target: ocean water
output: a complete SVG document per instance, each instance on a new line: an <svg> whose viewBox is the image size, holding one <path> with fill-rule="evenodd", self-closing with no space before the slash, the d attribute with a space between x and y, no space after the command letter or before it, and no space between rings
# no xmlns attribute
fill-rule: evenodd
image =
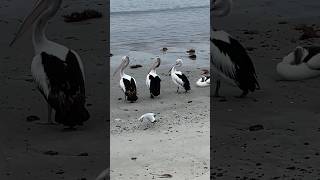
<svg viewBox="0 0 320 180"><path fill-rule="evenodd" d="M119 64L122 55L129 55L135 61L139 61L139 63L145 63L153 57L158 56L163 57L164 64L168 63L172 64L173 61L179 57L188 59L185 51L190 48L195 48L197 52L197 61L185 60L186 63L200 65L209 64L209 27L210 17L209 0L111 0L110 4L111 10L110 18L111 22L110 26L111 32L110 36L111 48L111 53L114 55L111 59L113 64ZM159 50L166 46L169 50L166 54L162 54Z"/></svg>

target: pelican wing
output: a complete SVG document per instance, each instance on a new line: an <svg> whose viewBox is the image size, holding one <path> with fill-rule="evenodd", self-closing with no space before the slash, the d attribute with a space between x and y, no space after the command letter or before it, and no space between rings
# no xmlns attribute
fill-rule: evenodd
<svg viewBox="0 0 320 180"><path fill-rule="evenodd" d="M303 62L306 62L309 68L316 70L320 70L320 47L306 47L306 48L308 51L308 55L304 58Z"/></svg>

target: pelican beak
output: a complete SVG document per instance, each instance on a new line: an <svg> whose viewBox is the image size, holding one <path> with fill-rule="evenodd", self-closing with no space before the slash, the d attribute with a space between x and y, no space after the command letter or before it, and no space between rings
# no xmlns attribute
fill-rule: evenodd
<svg viewBox="0 0 320 180"><path fill-rule="evenodd" d="M118 66L117 68L113 74L114 77L120 69L124 66L124 61L122 61L120 65L119 64L119 68Z"/></svg>
<svg viewBox="0 0 320 180"><path fill-rule="evenodd" d="M41 14L47 7L47 5L46 0L37 0L36 5L33 11L29 14L20 27L13 40L11 41L10 46L12 46L16 41L17 40L27 31L38 18Z"/></svg>

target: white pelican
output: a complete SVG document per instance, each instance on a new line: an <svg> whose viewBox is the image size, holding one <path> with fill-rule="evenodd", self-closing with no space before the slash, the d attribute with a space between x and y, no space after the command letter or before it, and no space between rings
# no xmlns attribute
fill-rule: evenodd
<svg viewBox="0 0 320 180"><path fill-rule="evenodd" d="M297 46L295 50L288 55L283 58L283 61L277 64L277 73L283 78L287 80L301 80L310 78L315 77L320 75L320 47L311 46L307 47L306 47Z"/></svg>
<svg viewBox="0 0 320 180"><path fill-rule="evenodd" d="M189 81L187 77L180 71L178 71L177 72L176 67L181 67L183 63L182 59L177 59L175 64L171 69L171 75L172 81L178 86L177 90L177 94L179 91L179 87L181 87L185 89L185 92L188 92L186 91L191 90Z"/></svg>
<svg viewBox="0 0 320 180"><path fill-rule="evenodd" d="M129 65L130 61L128 56L124 56L123 58L122 56L122 62L119 66L114 73L114 76L120 69L120 86L124 93L125 97L125 99L131 102L133 102L137 100L138 99L137 95L137 91L136 82L134 78L124 73L124 69Z"/></svg>
<svg viewBox="0 0 320 180"><path fill-rule="evenodd" d="M202 70L201 71L201 78L196 82L197 86L201 87L205 87L210 86L210 74L208 70L204 69Z"/></svg>
<svg viewBox="0 0 320 180"><path fill-rule="evenodd" d="M89 114L85 106L85 79L83 65L79 56L75 51L47 39L45 33L48 20L54 16L59 9L62 2L62 0L38 0L35 8L23 23L11 44L11 45L28 30L31 25L33 25L33 32L32 37L35 54L31 66L31 70L34 80L37 85L39 90L42 94L48 103L48 123L52 124L51 116L52 108L55 110L55 122L71 127L78 125L82 125L84 121L89 120Z"/></svg>
<svg viewBox="0 0 320 180"><path fill-rule="evenodd" d="M156 121L155 118L156 115L153 113L147 113L143 115L137 120L143 121L144 119L149 121L153 123Z"/></svg>
<svg viewBox="0 0 320 180"><path fill-rule="evenodd" d="M151 68L146 78L146 84L148 88L150 91L151 98L154 98L152 97L160 95L160 88L161 80L159 76L157 74L155 69L159 67L161 62L160 58L158 57L157 56L156 60L151 67Z"/></svg>
<svg viewBox="0 0 320 180"><path fill-rule="evenodd" d="M237 40L232 37L227 33L223 31L219 31L213 30L211 33L211 61L213 65L214 71L218 75L236 84L243 92L239 97L245 97L249 91L253 91L260 88L255 71L254 66L250 58L245 49ZM216 87L215 96L219 96L220 80L218 77L216 83L217 81Z"/></svg>

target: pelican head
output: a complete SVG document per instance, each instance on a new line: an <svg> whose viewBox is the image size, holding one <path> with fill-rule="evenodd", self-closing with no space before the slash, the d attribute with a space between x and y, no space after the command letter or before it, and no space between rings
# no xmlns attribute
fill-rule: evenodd
<svg viewBox="0 0 320 180"><path fill-rule="evenodd" d="M212 15L215 17L222 17L227 15L231 12L232 6L232 0L213 0L213 5L211 6L212 8L211 7Z"/></svg>
<svg viewBox="0 0 320 180"><path fill-rule="evenodd" d="M36 23L37 23L42 19L40 18L45 18L42 20L46 22L42 22L40 21L42 23L46 23L47 20L52 17L53 17L60 7L62 0L37 0L35 4L34 8L31 12L25 19L20 27L13 40L11 41L10 46L11 46L21 37L22 37L25 32Z"/></svg>
<svg viewBox="0 0 320 180"><path fill-rule="evenodd" d="M178 58L175 63L171 68L168 73L170 73L174 67L181 67L183 63L183 62L181 58Z"/></svg>
<svg viewBox="0 0 320 180"><path fill-rule="evenodd" d="M175 66L177 67L181 67L183 63L183 60L179 58L179 59L176 60Z"/></svg>
<svg viewBox="0 0 320 180"><path fill-rule="evenodd" d="M152 65L149 71L148 70L149 73L153 70L159 67L161 63L161 59L158 57L155 58L156 60Z"/></svg>
<svg viewBox="0 0 320 180"><path fill-rule="evenodd" d="M127 56L123 56L122 59L122 61L118 68L116 69L113 75L114 77L116 73L121 69L122 72L126 67L127 67L130 62L129 57Z"/></svg>
<svg viewBox="0 0 320 180"><path fill-rule="evenodd" d="M304 48L300 46L296 47L296 48L294 52L294 59L295 57L294 62L294 64L297 65L301 63L302 61L303 54L304 52Z"/></svg>
<svg viewBox="0 0 320 180"><path fill-rule="evenodd" d="M209 76L210 74L208 70L204 69L201 70L201 75L205 76Z"/></svg>

